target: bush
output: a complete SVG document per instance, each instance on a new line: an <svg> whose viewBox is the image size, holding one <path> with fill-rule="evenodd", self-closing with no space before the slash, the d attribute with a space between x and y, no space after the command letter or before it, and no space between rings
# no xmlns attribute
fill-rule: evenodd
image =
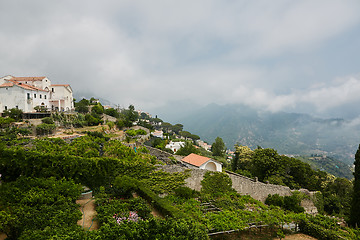
<svg viewBox="0 0 360 240"><path fill-rule="evenodd" d="M279 194L275 194L273 195L269 194L265 201L265 204L270 205L282 207L284 206L284 197L280 196Z"/></svg>
<svg viewBox="0 0 360 240"><path fill-rule="evenodd" d="M227 193L234 192L234 190L232 187L232 182L230 178L227 174L220 172L208 172L210 171L206 172L202 181L201 182L202 187L201 192L207 194L209 194L215 196L220 196Z"/></svg>
<svg viewBox="0 0 360 240"><path fill-rule="evenodd" d="M4 117L9 116L11 118L16 120L17 121L21 120L23 116L23 111L21 109L13 108L9 110L5 110L2 115Z"/></svg>
<svg viewBox="0 0 360 240"><path fill-rule="evenodd" d="M45 135L52 134L53 132L56 128L55 124L51 124L43 123L37 126L36 127L36 131L37 135Z"/></svg>
<svg viewBox="0 0 360 240"><path fill-rule="evenodd" d="M42 119L42 123L49 124L54 124L54 120L50 117L46 117Z"/></svg>
<svg viewBox="0 0 360 240"><path fill-rule="evenodd" d="M300 231L304 233L314 237L320 240L337 240L341 239L337 236L337 234L330 230L324 228L318 225L311 222L305 221L301 221L299 225Z"/></svg>
<svg viewBox="0 0 360 240"><path fill-rule="evenodd" d="M120 192L118 193L124 193L128 194L134 191L140 195L140 196L146 200L156 209L164 216L179 218L184 218L183 214L166 200L161 198L147 187L146 185L139 181L133 178L125 176L127 177L117 177L115 181L114 187Z"/></svg>
<svg viewBox="0 0 360 240"><path fill-rule="evenodd" d="M283 197L278 194L270 195L270 193L265 201L265 204L269 205L278 206L286 210L292 211L296 213L301 213L305 211L305 209L304 208L300 206L301 201L301 197L300 195L295 193L296 194L294 194L290 196L285 196Z"/></svg>
<svg viewBox="0 0 360 240"><path fill-rule="evenodd" d="M197 194L198 193L194 190L188 187L182 186L177 188L174 191L176 196L180 197L181 198L187 199L194 198Z"/></svg>

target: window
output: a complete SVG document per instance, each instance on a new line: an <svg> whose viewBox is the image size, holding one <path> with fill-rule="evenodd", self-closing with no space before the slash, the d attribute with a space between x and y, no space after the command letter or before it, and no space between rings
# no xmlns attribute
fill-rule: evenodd
<svg viewBox="0 0 360 240"><path fill-rule="evenodd" d="M41 93L39 96L40 100L42 97Z"/></svg>
<svg viewBox="0 0 360 240"><path fill-rule="evenodd" d="M3 107L6 109L4 110L7 110L7 106Z"/></svg>
<svg viewBox="0 0 360 240"><path fill-rule="evenodd" d="M34 98L36 98L36 94L34 94Z"/></svg>
<svg viewBox="0 0 360 240"><path fill-rule="evenodd" d="M47 99L47 97L48 96L44 95L44 99Z"/></svg>
<svg viewBox="0 0 360 240"><path fill-rule="evenodd" d="M54 92L54 88L52 88L52 92Z"/></svg>
<svg viewBox="0 0 360 240"><path fill-rule="evenodd" d="M30 99L30 93L27 93L27 99Z"/></svg>
<svg viewBox="0 0 360 240"><path fill-rule="evenodd" d="M18 109L18 106L16 106L16 109Z"/></svg>

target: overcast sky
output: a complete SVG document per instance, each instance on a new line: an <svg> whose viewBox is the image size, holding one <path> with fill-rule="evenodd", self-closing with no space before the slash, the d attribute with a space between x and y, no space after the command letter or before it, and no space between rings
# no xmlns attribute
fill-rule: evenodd
<svg viewBox="0 0 360 240"><path fill-rule="evenodd" d="M240 103L272 111L304 112L319 116L356 117L360 114L360 1L356 0L270 0L190 0L175 1L163 0L122 1L69 0L55 1L41 0L2 0L0 4L0 75L29 76L46 76L55 83L69 83L75 92L90 92L121 106L132 104L138 109L148 111L167 104L173 100L185 100L195 104L208 104L213 102L221 104Z"/></svg>

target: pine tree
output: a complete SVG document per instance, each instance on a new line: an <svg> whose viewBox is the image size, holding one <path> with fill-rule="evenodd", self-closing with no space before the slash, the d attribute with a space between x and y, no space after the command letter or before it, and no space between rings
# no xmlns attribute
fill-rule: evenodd
<svg viewBox="0 0 360 240"><path fill-rule="evenodd" d="M355 155L355 159L354 166L355 164L354 179L354 187L352 203L350 215L350 224L355 227L359 227L360 225L360 144L359 147Z"/></svg>

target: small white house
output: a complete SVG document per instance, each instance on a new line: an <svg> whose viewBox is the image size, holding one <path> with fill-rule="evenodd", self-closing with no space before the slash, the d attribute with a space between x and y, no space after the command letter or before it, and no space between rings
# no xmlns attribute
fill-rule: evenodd
<svg viewBox="0 0 360 240"><path fill-rule="evenodd" d="M182 159L182 161L188 164L190 164L197 167L201 169L206 169L206 170L222 172L222 163L220 163L217 161L210 158L191 153L186 157Z"/></svg>
<svg viewBox="0 0 360 240"><path fill-rule="evenodd" d="M158 137L162 139L164 138L163 133L163 131L161 130L155 130L155 131L151 133L154 137Z"/></svg>
<svg viewBox="0 0 360 240"><path fill-rule="evenodd" d="M185 142L174 142L170 141L170 143L165 146L165 148L169 148L170 149L175 153L182 147L185 145Z"/></svg>

